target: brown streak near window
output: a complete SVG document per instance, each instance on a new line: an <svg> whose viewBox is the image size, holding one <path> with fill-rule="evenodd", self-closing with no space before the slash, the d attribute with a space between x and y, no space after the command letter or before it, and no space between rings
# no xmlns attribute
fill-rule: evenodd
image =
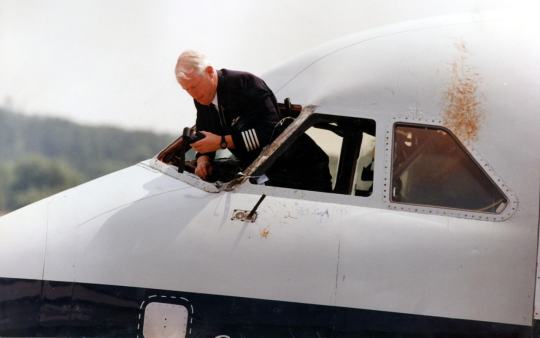
<svg viewBox="0 0 540 338"><path fill-rule="evenodd" d="M445 104L443 115L443 124L452 131L458 138L464 142L471 142L477 139L480 124L484 114L481 108L477 93L480 80L479 74L473 71L471 67L467 65L468 50L463 42L460 42L455 45L460 55L458 61L451 63L450 68L452 76L450 85L444 96Z"/></svg>

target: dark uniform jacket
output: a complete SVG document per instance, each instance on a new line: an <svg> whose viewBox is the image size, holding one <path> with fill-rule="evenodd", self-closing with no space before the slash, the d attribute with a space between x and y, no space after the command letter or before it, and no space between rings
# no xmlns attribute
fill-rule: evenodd
<svg viewBox="0 0 540 338"><path fill-rule="evenodd" d="M194 100L197 111L196 128L200 131L208 131L218 135L231 135L235 146L231 151L246 166L258 156L262 148L272 142L279 135L274 126L280 121L279 110L275 96L263 80L250 73L223 69L218 71L218 83L217 92L219 109L211 105L202 105ZM328 156L308 135L303 135L296 141L282 158L278 159L267 174L270 178L269 185L282 186L292 188L326 191L331 191L331 178L328 168ZM212 159L216 153L207 153Z"/></svg>
<svg viewBox="0 0 540 338"><path fill-rule="evenodd" d="M275 125L280 119L276 98L263 80L249 73L223 69L218 72L218 84L217 91L219 110L212 105L204 106L195 101L197 112L196 126L198 131L208 131L218 135L231 135L236 149L230 150L236 157L247 164L256 158L263 147L272 142L271 138L278 135L273 135ZM209 156L213 157L214 153L210 153Z"/></svg>

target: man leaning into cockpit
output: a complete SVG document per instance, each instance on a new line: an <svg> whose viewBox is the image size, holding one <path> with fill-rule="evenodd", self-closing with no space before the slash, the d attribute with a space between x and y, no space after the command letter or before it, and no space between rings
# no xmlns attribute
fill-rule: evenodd
<svg viewBox="0 0 540 338"><path fill-rule="evenodd" d="M176 78L180 85L193 99L197 110L196 127L205 137L191 145L197 153L197 165L194 173L206 180L212 173L212 163L217 149L228 149L246 166L258 156L262 148L272 142L276 136L275 126L280 120L279 110L275 96L264 81L251 73L224 69L216 70L201 53L194 51L185 51L179 56L175 70ZM328 155L308 136L304 134L293 144L294 150L290 150L276 162L267 174L270 180L267 184L299 189L331 192L331 178L328 167Z"/></svg>

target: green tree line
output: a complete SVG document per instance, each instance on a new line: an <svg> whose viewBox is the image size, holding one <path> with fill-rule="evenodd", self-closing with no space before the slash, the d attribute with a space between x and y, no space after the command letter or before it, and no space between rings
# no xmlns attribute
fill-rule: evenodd
<svg viewBox="0 0 540 338"><path fill-rule="evenodd" d="M112 127L83 126L64 119L22 115L9 109L0 107L0 214L13 210L60 191L111 172L131 165L153 156L174 139L173 135L160 134L144 131L128 131Z"/></svg>

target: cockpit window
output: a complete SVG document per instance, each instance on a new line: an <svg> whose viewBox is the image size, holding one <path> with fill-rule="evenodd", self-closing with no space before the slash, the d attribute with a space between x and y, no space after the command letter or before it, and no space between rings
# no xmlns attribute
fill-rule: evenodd
<svg viewBox="0 0 540 338"><path fill-rule="evenodd" d="M311 182L313 175L307 171L313 169L300 160L297 165L300 173L295 173L273 185L280 187L327 192L359 196L371 196L373 189L373 170L375 143L375 121L370 119L355 118L346 116L330 115L315 113L297 128L298 134L290 137L283 146L284 152L283 157L278 157L275 163L279 164L284 159L288 162L292 160L287 155L300 153L293 148L300 142L306 143L302 137L308 137L328 159L325 164L328 170L319 170L322 180L329 180L326 189L321 189L320 181ZM275 173L273 166L262 172L269 173L269 177Z"/></svg>
<svg viewBox="0 0 540 338"><path fill-rule="evenodd" d="M469 210L478 212L495 213L501 213L508 203L507 199L499 188L469 154L460 142L448 130L438 127L403 124L395 124L394 131L392 165L391 198L393 202L449 208Z"/></svg>

